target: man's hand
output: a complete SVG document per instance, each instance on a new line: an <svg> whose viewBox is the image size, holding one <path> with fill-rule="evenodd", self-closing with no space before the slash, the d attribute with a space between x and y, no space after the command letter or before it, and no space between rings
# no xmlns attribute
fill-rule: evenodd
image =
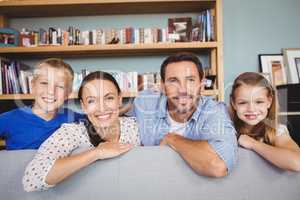
<svg viewBox="0 0 300 200"><path fill-rule="evenodd" d="M168 145L175 150L176 150L175 146L173 145L176 141L177 140L181 138L183 138L183 137L175 133L169 133L165 135L160 142L160 146L167 145Z"/></svg>

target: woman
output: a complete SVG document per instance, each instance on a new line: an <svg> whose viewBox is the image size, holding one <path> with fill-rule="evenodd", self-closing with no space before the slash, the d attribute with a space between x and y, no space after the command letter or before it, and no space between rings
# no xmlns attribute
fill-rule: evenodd
<svg viewBox="0 0 300 200"><path fill-rule="evenodd" d="M24 191L45 190L53 186L81 169L98 160L115 157L128 151L134 146L140 145L140 141L136 122L134 118L119 117L119 108L122 103L121 91L115 79L108 73L97 71L85 77L80 87L78 95L81 103L81 106L88 119L85 123L75 124L64 124L51 136L41 145L34 158L27 166L23 180Z"/></svg>

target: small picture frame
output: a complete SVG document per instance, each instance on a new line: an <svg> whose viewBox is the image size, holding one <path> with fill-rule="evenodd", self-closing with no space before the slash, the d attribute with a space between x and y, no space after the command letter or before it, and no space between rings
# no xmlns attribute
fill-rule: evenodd
<svg viewBox="0 0 300 200"><path fill-rule="evenodd" d="M284 65L283 59L283 55L281 54L260 54L259 56L260 70L261 72L269 77L269 79L274 86L284 85L287 84L287 80L286 69Z"/></svg>
<svg viewBox="0 0 300 200"><path fill-rule="evenodd" d="M287 49L283 49L284 61L287 67L289 76L288 77L288 82L293 84L300 83L300 48L285 48Z"/></svg>
<svg viewBox="0 0 300 200"><path fill-rule="evenodd" d="M169 37L176 42L187 42L191 41L192 27L192 18L190 17L182 17L180 18L170 18L168 19L168 23Z"/></svg>
<svg viewBox="0 0 300 200"><path fill-rule="evenodd" d="M19 32L17 30L10 28L0 28L0 47L14 47L18 46L19 42Z"/></svg>

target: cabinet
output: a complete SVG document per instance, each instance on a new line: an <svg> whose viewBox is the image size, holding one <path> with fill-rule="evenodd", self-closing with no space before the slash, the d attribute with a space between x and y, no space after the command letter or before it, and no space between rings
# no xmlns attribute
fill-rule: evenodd
<svg viewBox="0 0 300 200"><path fill-rule="evenodd" d="M32 47L10 47L0 48L0 56L11 59L20 60L27 58L40 58L51 57L74 58L99 57L100 60L102 56L114 58L114 57L127 56L132 57L137 56L144 56L164 54L168 54L179 51L192 51L198 54L204 50L208 52L209 56L209 63L213 75L216 75L216 81L212 90L206 90L201 94L213 96L220 100L224 100L223 65L223 51L222 28L222 0L150 0L64 0L53 0L49 1L43 0L9 0L0 2L0 27L10 27L8 22L10 18L23 18L32 17L36 18L47 17L75 16L110 15L125 15L152 14L177 13L200 13L200 11L213 8L216 12L215 21L215 36L216 40L212 42L188 42L166 43L140 44L125 44L103 45L42 46ZM27 99L32 99L31 94L12 94L8 95L0 95L0 100ZM135 97L136 93L125 93L124 97ZM77 94L73 93L70 98L76 98Z"/></svg>

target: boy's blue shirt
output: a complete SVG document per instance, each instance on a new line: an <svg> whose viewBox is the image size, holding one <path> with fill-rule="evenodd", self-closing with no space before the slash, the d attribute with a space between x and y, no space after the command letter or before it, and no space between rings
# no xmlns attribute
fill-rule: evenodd
<svg viewBox="0 0 300 200"><path fill-rule="evenodd" d="M6 150L32 149L38 149L41 144L51 135L64 123L70 123L79 121L85 119L85 115L80 114L76 113L69 109L60 109L54 118L48 121L45 120L33 113L31 107L25 107L21 108L18 108L2 114L0 116L0 137L4 138L6 142Z"/></svg>

